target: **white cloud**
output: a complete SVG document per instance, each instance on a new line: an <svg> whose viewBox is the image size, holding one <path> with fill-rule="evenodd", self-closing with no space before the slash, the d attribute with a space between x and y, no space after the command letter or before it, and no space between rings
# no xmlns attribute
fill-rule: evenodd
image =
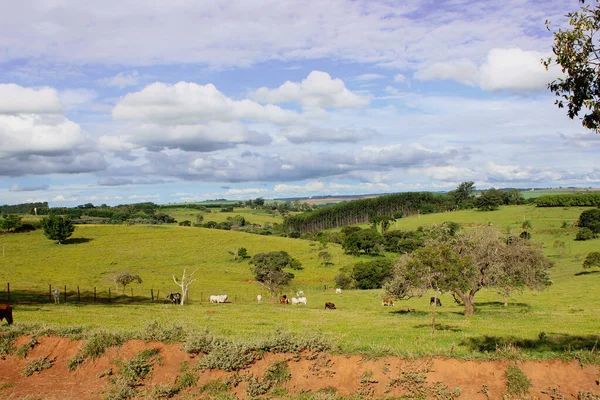
<svg viewBox="0 0 600 400"><path fill-rule="evenodd" d="M398 83L403 83L407 81L407 77L404 75L400 73L401 74L396 74L394 77L394 81Z"/></svg>
<svg viewBox="0 0 600 400"><path fill-rule="evenodd" d="M355 77L354 80L363 82L377 80L385 78L385 75L374 73L364 73L366 74L362 74Z"/></svg>
<svg viewBox="0 0 600 400"><path fill-rule="evenodd" d="M416 79L427 80L453 80L467 85L478 86L484 90L491 91L505 90L518 91L541 90L545 89L547 83L559 76L560 72L555 66L548 72L541 63L541 59L548 55L535 51L525 51L518 48L510 48L504 49L496 48L490 50L485 61L479 66L467 59L463 59L436 63L424 67L415 74Z"/></svg>
<svg viewBox="0 0 600 400"><path fill-rule="evenodd" d="M298 144L311 142L352 143L365 140L369 140L379 135L377 131L370 129L340 128L319 128L313 127L299 126L286 129L281 132L290 142Z"/></svg>
<svg viewBox="0 0 600 400"><path fill-rule="evenodd" d="M180 82L173 85L162 83L154 83L137 92L129 93L117 103L112 113L114 119L121 120L188 125L204 123L210 121L217 121L228 122L240 119L245 119L262 122L269 122L284 125L301 120L301 116L296 112L282 109L271 104L264 106L248 99L236 101L225 96L212 84L203 85L187 82Z"/></svg>
<svg viewBox="0 0 600 400"><path fill-rule="evenodd" d="M322 192L326 187L324 183L320 181L310 182L304 185L275 184L273 191L277 193L309 193Z"/></svg>
<svg viewBox="0 0 600 400"><path fill-rule="evenodd" d="M9 84L0 84L0 115L33 114L62 114L63 108L58 95L55 89L46 87L37 89L31 88L27 88L11 83Z"/></svg>
<svg viewBox="0 0 600 400"><path fill-rule="evenodd" d="M237 196L256 195L260 195L264 194L268 192L268 190L263 188L246 188L244 189L229 189L223 194L226 196Z"/></svg>
<svg viewBox="0 0 600 400"><path fill-rule="evenodd" d="M121 72L114 76L110 78L105 78L100 81L108 86L123 88L137 85L140 79L140 75L139 72L134 70L134 71L128 73L124 72Z"/></svg>
<svg viewBox="0 0 600 400"><path fill-rule="evenodd" d="M276 103L296 102L301 104L306 107L321 107L352 108L366 106L370 101L370 97L356 95L346 88L344 83L340 78L332 79L328 73L319 71L312 71L307 78L299 83L288 81L276 89L269 89L265 87L261 87L253 93L252 97L257 100L264 103Z"/></svg>
<svg viewBox="0 0 600 400"><path fill-rule="evenodd" d="M60 100L63 106L67 109L72 109L77 108L90 103L97 98L97 94L95 91L88 89L70 89L59 92Z"/></svg>

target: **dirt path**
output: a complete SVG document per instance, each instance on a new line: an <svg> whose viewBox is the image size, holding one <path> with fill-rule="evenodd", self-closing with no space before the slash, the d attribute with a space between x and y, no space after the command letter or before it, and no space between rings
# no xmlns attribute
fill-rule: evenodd
<svg viewBox="0 0 600 400"><path fill-rule="evenodd" d="M320 354L313 355L275 354L266 354L263 358L238 374L224 371L200 371L195 373L198 377L198 384L175 397L182 398L195 394L194 398L206 398L207 394L200 394L199 387L219 378L223 381L232 376L238 377L241 382L236 386L230 385L230 393L234 393L240 398L246 398L249 377L253 376L260 380L270 366L277 362L286 361L289 368L290 378L283 387L292 395L305 391L325 390L343 395L360 393L366 397L395 397L419 391L434 399L433 393L460 389L460 399L501 399L507 388L506 369L511 365L517 365L531 381L532 386L526 398L537 399L567 398L578 399L578 393L587 391L600 396L600 368L596 366L581 367L577 361L564 362L556 361L533 362L491 361L464 361L453 359L427 359L409 360L393 357L367 361L361 357ZM181 372L181 365L185 360L192 368L198 360L181 351L177 345L137 341L130 341L118 348L109 348L103 356L97 360L84 362L76 371L69 371L67 363L79 350L82 342L56 337L41 337L38 343L24 359L11 355L0 361L0 399L18 399L24 397L47 399L103 399L111 384L109 377L98 377L101 373L112 369L116 374L119 368L114 362L119 359L128 360L144 349L157 348L160 352L160 360L138 391L160 384L173 385ZM31 361L45 356L54 361L52 367L27 377L23 375L24 368ZM27 342L27 337L17 340L17 347Z"/></svg>

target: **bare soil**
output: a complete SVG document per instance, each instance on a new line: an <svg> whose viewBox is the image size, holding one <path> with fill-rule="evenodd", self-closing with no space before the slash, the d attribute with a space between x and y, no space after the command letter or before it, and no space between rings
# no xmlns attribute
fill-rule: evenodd
<svg viewBox="0 0 600 400"><path fill-rule="evenodd" d="M239 373L242 377L252 375L261 378L269 367L279 361L287 361L292 378L284 385L290 394L327 389L342 395L361 393L372 398L399 397L408 393L406 386L392 384L400 378L415 373L426 377L425 385L432 385L438 382L445 384L449 389L460 388L460 399L502 399L506 391L506 368L515 361L466 361L442 358L409 360L396 357L389 357L373 360L355 356L320 354L266 354L263 358ZM181 351L178 345L153 342L130 341L117 348L109 348L103 356L95 360L87 360L73 372L68 370L67 363L80 350L81 342L58 337L42 337L25 359L12 355L0 361L0 399L103 399L110 384L110 376L98 377L101 373L110 369L117 373L119 368L114 361L131 359L141 350L158 347L161 358L144 384L147 389L159 384L173 384L180 373L181 362L187 361L192 368L199 359ZM522 398L539 399L568 398L577 399L580 392L588 391L600 396L600 366L582 366L576 361L521 361L516 363L531 381L532 385L529 395ZM176 398L206 398L207 394L199 394L199 386L219 378L223 380L236 373L212 370L195 372L199 378L197 386L179 394ZM23 376L24 366L32 360L45 356L56 358L52 367L28 377ZM246 398L247 383L243 381L236 387L229 391L242 399ZM28 337L18 338L17 345L26 344Z"/></svg>

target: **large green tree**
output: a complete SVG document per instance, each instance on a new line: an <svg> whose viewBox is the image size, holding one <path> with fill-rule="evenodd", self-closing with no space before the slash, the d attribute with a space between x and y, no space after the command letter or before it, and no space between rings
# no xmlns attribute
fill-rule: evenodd
<svg viewBox="0 0 600 400"><path fill-rule="evenodd" d="M558 97L556 103L559 108L567 108L567 114L571 120L583 113L582 124L585 128L598 132L600 125L600 44L598 34L600 27L600 2L596 0L593 5L583 5L580 10L567 14L569 27L565 29L561 28L554 32L553 56L543 61L547 69L556 64L562 69L563 76L548 84L548 89ZM546 24L551 31L552 25L548 20Z"/></svg>
<svg viewBox="0 0 600 400"><path fill-rule="evenodd" d="M551 263L544 255L540 247L528 241L517 239L508 242L498 230L489 227L467 231L460 231L455 236L439 235L428 242L426 246L403 258L394 268L394 277L385 287L389 294L401 299L422 295L424 291L430 289L436 292L450 292L461 300L465 307L465 316L475 312L474 301L475 295L484 288L499 289L504 293L525 288L542 289L551 284L548 273Z"/></svg>
<svg viewBox="0 0 600 400"><path fill-rule="evenodd" d="M21 226L21 217L17 215L11 214L9 215L4 215L2 219L0 219L0 229L5 232L15 231L17 229Z"/></svg>
<svg viewBox="0 0 600 400"><path fill-rule="evenodd" d="M253 266L251 270L254 275L256 280L267 289L271 293L272 297L275 297L279 288L288 285L294 277L294 274L284 270L286 269L299 270L303 269L301 263L297 260L293 258L285 251L277 251L273 252L259 253L252 258L250 262Z"/></svg>
<svg viewBox="0 0 600 400"><path fill-rule="evenodd" d="M75 227L69 217L65 217L53 215L46 218L42 218L40 222L44 231L44 234L48 239L57 241L57 243L62 244L65 240L71 236L75 229Z"/></svg>
<svg viewBox="0 0 600 400"><path fill-rule="evenodd" d="M372 229L364 229L351 234L345 238L342 246L346 253L357 255L364 254L377 254L379 246L383 243L383 239L379 233Z"/></svg>

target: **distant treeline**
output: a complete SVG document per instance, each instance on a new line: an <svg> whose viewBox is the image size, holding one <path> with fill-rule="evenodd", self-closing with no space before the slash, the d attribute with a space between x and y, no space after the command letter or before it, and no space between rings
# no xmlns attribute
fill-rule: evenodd
<svg viewBox="0 0 600 400"><path fill-rule="evenodd" d="M580 206L578 207L593 206L600 206L600 192L596 192L594 193L561 194L555 195L543 195L535 199L535 204L539 207L573 207Z"/></svg>
<svg viewBox="0 0 600 400"><path fill-rule="evenodd" d="M49 208L48 202L38 202L36 203L26 203L14 205L4 205L0 206L0 214L4 215L9 214L34 214L34 209L40 210Z"/></svg>
<svg viewBox="0 0 600 400"><path fill-rule="evenodd" d="M428 192L409 192L382 196L375 198L358 200L319 209L309 212L287 217L284 222L284 230L289 233L294 232L306 233L318 230L331 229L354 224L367 223L376 217L386 217L400 218L418 213L425 214L454 210L457 205L454 196L447 194L435 194Z"/></svg>

